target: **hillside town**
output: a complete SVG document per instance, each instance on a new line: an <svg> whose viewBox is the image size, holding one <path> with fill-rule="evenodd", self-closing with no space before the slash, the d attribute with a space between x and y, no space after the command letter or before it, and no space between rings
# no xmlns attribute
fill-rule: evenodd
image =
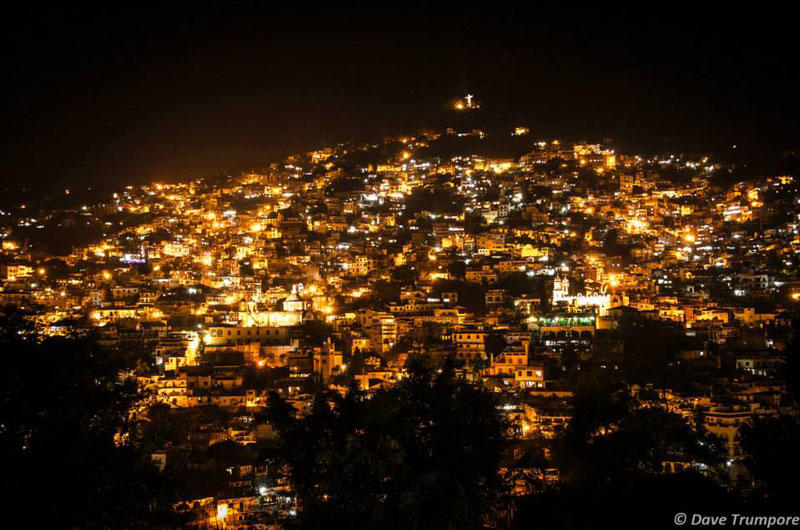
<svg viewBox="0 0 800 530"><path fill-rule="evenodd" d="M271 394L279 395L303 418L320 391L379 393L404 381L415 362L440 370L447 363L459 379L490 390L509 426L501 471L515 495L559 486L562 471L552 457L552 445L572 419L574 386L584 374L607 374L625 381L629 393L648 405L682 415L691 426L720 437L731 474L743 473L739 429L761 418L797 415L783 373L800 299L800 187L793 176L773 173L742 181L732 178L732 167L711 157L670 154L658 156L621 152L612 144L534 138L529 128L520 126L498 139L479 129L431 131L369 143L345 143L295 155L262 169L235 176L124 187L81 204L45 209L19 204L0 215L2 254L0 304L22 310L32 326L22 332L36 338L87 335L105 346L133 352L140 361L132 372L143 399L131 413L154 465L175 475L184 496L172 507L192 527L269 528L296 518L299 505L288 471L269 455L278 435L266 415ZM72 251L55 254L29 234L59 227L83 227L97 238L69 245ZM525 145L522 156L499 156L486 147L488 142ZM692 467L696 462L679 457L663 463L665 472ZM471 96L454 104L463 113L479 106Z"/></svg>

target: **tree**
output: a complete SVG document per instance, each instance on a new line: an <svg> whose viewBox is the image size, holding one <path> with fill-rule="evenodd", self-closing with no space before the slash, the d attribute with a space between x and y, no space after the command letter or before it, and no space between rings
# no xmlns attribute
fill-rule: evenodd
<svg viewBox="0 0 800 530"><path fill-rule="evenodd" d="M372 286L372 297L377 304L385 305L390 302L400 300L401 284L396 282L383 280L376 280Z"/></svg>
<svg viewBox="0 0 800 530"><path fill-rule="evenodd" d="M466 266L465 262L461 261L454 261L447 266L447 270L451 277L455 279L464 279L466 272Z"/></svg>
<svg viewBox="0 0 800 530"><path fill-rule="evenodd" d="M789 391L793 397L796 403L800 403L800 319L794 318L792 328L794 331L790 342L786 349L786 361L784 365L783 374L788 386Z"/></svg>
<svg viewBox="0 0 800 530"><path fill-rule="evenodd" d="M505 349L507 345L504 335L500 333L493 332L486 335L485 340L485 349L486 353L496 356L502 353Z"/></svg>
<svg viewBox="0 0 800 530"><path fill-rule="evenodd" d="M170 493L163 478L149 460L131 441L134 425L128 414L138 398L136 380L120 379L120 373L135 366L135 360L116 351L103 349L88 339L47 339L35 343L4 332L0 340L4 368L0 374L0 456L3 471L0 480L0 494L6 513L24 513L29 525L48 527L128 527L157 526L169 512ZM5 320L0 328L6 330L11 327Z"/></svg>
<svg viewBox="0 0 800 530"><path fill-rule="evenodd" d="M658 475L662 470L662 463L669 461L682 461L705 464L708 468L722 463L722 444L716 437L697 432L679 415L657 406L645 406L630 394L625 385L613 382L593 382L583 381L576 392L574 415L563 437L559 442L558 453L565 480L576 482L584 481L589 483L622 480L635 475Z"/></svg>
<svg viewBox="0 0 800 530"><path fill-rule="evenodd" d="M322 346L331 335L333 331L330 325L323 321L319 320L305 320L299 327L304 344L311 346Z"/></svg>
<svg viewBox="0 0 800 530"><path fill-rule="evenodd" d="M686 366L680 364L677 355L686 340L679 327L669 322L651 320L635 316L626 316L620 320L619 331L623 345L623 365L625 375L631 383L646 384L655 384L660 387L683 388L690 379L686 375Z"/></svg>
<svg viewBox="0 0 800 530"><path fill-rule="evenodd" d="M478 285L464 281L458 280L445 280L441 279L434 282L431 293L435 296L440 296L445 292L456 292L458 296L458 304L464 306L469 311L474 313L479 316L485 314L485 291Z"/></svg>
<svg viewBox="0 0 800 530"><path fill-rule="evenodd" d="M618 231L615 229L609 229L606 233L603 243L603 249L607 256L617 256L626 259L629 257L629 247L620 241Z"/></svg>
<svg viewBox="0 0 800 530"><path fill-rule="evenodd" d="M406 200L406 206L405 215L410 216L421 211L428 211L436 213L460 213L463 198L459 195L449 186L436 186L431 188L415 188Z"/></svg>
<svg viewBox="0 0 800 530"><path fill-rule="evenodd" d="M485 390L455 379L449 363L438 376L420 365L413 367L408 378L390 390L379 392L370 398L354 387L343 398L337 394L318 394L309 414L298 420L290 406L276 395L270 395L269 416L280 437L280 455L290 465L292 482L300 501L300 526L308 528L478 528L504 489L497 472L504 443L505 422L499 414L493 397Z"/></svg>
<svg viewBox="0 0 800 530"><path fill-rule="evenodd" d="M724 451L722 442L717 438L695 430L683 417L657 406L646 405L633 396L625 385L609 380L583 380L576 391L573 417L566 431L556 442L555 453L558 466L562 473L561 490L525 499L514 526L522 528L538 514L541 528L573 528L640 527L645 516L652 527L671 525L674 512L721 509L732 505L731 497L718 483L693 468L711 471L721 469ZM665 462L690 462L693 467L681 472L669 474L662 469Z"/></svg>
<svg viewBox="0 0 800 530"><path fill-rule="evenodd" d="M697 474L678 473L680 474L633 477L627 481L594 489L577 487L570 485L522 498L517 508L512 527L517 529L568 530L576 529L595 530L607 529L676 528L673 522L676 513L728 513L733 506L739 512L742 505L725 490L712 481Z"/></svg>
<svg viewBox="0 0 800 530"><path fill-rule="evenodd" d="M789 417L755 419L752 425L744 425L740 430L742 450L745 456L744 463L754 482L754 501L765 503L772 509L787 509L795 506L796 498L795 478L800 471L800 454L796 451L800 444L800 423Z"/></svg>
<svg viewBox="0 0 800 530"><path fill-rule="evenodd" d="M414 268L408 265L403 265L401 266L392 268L391 275L393 281L403 286L408 285L414 285L419 277L419 272Z"/></svg>

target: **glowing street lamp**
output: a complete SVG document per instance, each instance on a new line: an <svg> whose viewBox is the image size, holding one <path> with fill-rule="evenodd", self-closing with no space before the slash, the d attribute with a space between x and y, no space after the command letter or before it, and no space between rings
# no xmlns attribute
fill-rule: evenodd
<svg viewBox="0 0 800 530"><path fill-rule="evenodd" d="M223 503L224 504L217 504L217 512L216 517L218 521L223 521L227 518L228 508L227 504Z"/></svg>

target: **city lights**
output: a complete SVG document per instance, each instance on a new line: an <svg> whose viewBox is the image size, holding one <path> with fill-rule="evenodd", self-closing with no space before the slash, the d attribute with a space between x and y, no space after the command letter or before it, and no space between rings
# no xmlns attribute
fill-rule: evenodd
<svg viewBox="0 0 800 530"><path fill-rule="evenodd" d="M5 356L0 424L7 501L32 527L387 528L668 527L732 511L791 513L800 433L796 364L800 310L800 146L776 141L793 123L784 83L766 76L747 97L725 97L762 55L775 71L793 33L763 53L737 54L737 83L707 82L724 79L701 49L679 62L664 61L672 42L703 43L685 33L701 23L697 12L657 36L658 52L607 21L606 10L569 12L569 34L545 15L469 19L472 34L491 27L492 45L454 38L458 24L437 36L416 11L385 18L405 31L397 41L370 19L372 38L352 43L341 16L287 30L277 9L268 25L224 13L197 30L194 9L179 21L153 16L130 38L120 31L130 13L111 24L101 16L66 16L14 31L9 43L72 34L91 44L101 28L123 43L85 56L82 44L34 45L25 67L5 69L27 88L4 99L30 125L5 127L29 142L63 142L40 151L8 145L11 155L38 157L24 169L8 172L23 185L6 186L0 212L0 337ZM768 135L742 134L776 113L745 120L751 105L789 112ZM575 19L592 23L591 48L572 61ZM457 60L421 49L438 40L447 41ZM727 51L724 20L713 20L713 41ZM47 187L35 178L46 167L63 179ZM40 495L51 475L67 495ZM681 82L644 83L678 68ZM152 24L171 36L167 47L154 44ZM547 42L527 43L531 28L546 28ZM694 85L714 99L688 106ZM503 41L514 24L524 25L526 37ZM243 41L251 47L243 60L231 52ZM104 178L71 178L67 174L92 170ZM711 117L731 130L712 136ZM92 118L91 127L55 125ZM620 50L596 39L623 39ZM346 62L352 53L365 53L369 60Z"/></svg>

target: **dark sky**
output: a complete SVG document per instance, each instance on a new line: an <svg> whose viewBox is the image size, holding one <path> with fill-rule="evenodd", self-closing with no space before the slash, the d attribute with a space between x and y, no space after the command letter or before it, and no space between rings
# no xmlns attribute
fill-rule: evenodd
<svg viewBox="0 0 800 530"><path fill-rule="evenodd" d="M0 178L6 185L112 183L184 178L262 166L289 153L347 139L376 137L446 124L445 104L468 89L482 98L486 119L498 124L526 124L539 136L563 135L591 139L614 137L622 145L665 148L713 149L733 142L777 149L800 146L798 49L794 14L777 10L737 11L732 3L699 11L693 7L617 9L549 8L532 5L520 11L487 1L472 8L431 8L421 4L399 3L390 10L275 10L252 2L223 7L104 8L42 7L20 8L2 16L2 144Z"/></svg>

